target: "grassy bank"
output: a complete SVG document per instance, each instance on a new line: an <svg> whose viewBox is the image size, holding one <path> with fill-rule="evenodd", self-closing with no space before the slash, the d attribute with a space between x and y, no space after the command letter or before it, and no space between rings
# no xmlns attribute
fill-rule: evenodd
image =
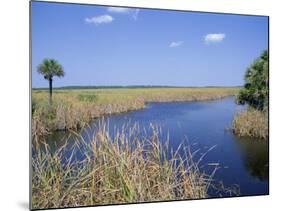
<svg viewBox="0 0 281 211"><path fill-rule="evenodd" d="M239 136L245 136L258 138L263 139L268 139L268 116L269 115L264 112L252 109L252 110L245 111L240 113L236 115L233 121L233 132Z"/></svg>
<svg viewBox="0 0 281 211"><path fill-rule="evenodd" d="M184 155L180 155L177 151L173 153L168 152L168 141L164 145L159 139L159 133L160 129L156 127L151 127L151 135L140 136L141 132L137 125L131 128L129 134L122 132L114 134L114 138L110 137L105 125L101 124L90 143L85 143L77 134L77 141L75 146L73 146L73 153L67 159L64 155L65 151L69 150L65 145L51 153L47 144L44 149L37 150L35 144L33 149L35 153L32 159L32 209L49 208L57 208L77 206L84 206L105 204L139 202L184 199L191 199L204 198L208 197L207 192L211 184L211 177L199 171L198 163L192 161L192 155L187 148L182 148ZM76 160L75 153L80 151L84 154L84 159L80 160Z"/></svg>
<svg viewBox="0 0 281 211"><path fill-rule="evenodd" d="M85 126L91 119L100 117L107 114L120 113L144 108L146 102L171 102L192 101L213 100L237 94L239 90L238 88L134 88L128 89L107 89L55 90L53 97L53 105L51 111L48 108L48 90L32 90L32 137L36 139L54 130L65 130L76 129Z"/></svg>

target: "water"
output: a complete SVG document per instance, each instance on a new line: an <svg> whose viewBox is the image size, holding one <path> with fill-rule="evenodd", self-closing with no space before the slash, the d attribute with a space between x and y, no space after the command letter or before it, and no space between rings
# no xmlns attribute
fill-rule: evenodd
<svg viewBox="0 0 281 211"><path fill-rule="evenodd" d="M218 182L222 181L225 187L234 187L238 186L240 190L240 195L261 195L269 193L268 158L268 142L266 141L237 137L231 131L226 129L231 127L231 123L235 113L247 108L236 105L232 96L221 100L212 101L196 102L166 103L149 103L145 109L129 113L108 116L105 120L108 122L111 135L118 129L121 129L124 124L129 125L133 124L137 122L141 128L148 129L150 124L152 123L161 127L163 132L161 136L166 137L169 133L170 147L176 149L182 143L188 144L192 150L201 150L197 153L195 158L199 158L206 152L208 152L200 164L201 170L210 173L215 167L208 165L212 163L219 163L219 168L216 172L214 179ZM67 133L59 132L50 137L49 140L53 147L60 144ZM210 195L215 197L219 194L211 190ZM90 139L86 133L82 133L85 139ZM96 124L96 120L92 124L93 129ZM90 130L91 134L95 130Z"/></svg>

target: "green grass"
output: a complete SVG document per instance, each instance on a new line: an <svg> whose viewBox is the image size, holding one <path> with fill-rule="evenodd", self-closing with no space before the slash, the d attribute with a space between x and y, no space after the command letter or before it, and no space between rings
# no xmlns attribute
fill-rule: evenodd
<svg viewBox="0 0 281 211"><path fill-rule="evenodd" d="M78 98L80 101L91 102L91 103L97 101L97 96L94 94L78 94Z"/></svg>

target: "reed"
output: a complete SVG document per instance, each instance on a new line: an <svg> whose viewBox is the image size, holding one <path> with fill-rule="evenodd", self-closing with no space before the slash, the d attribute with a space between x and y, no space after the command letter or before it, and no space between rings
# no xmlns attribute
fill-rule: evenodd
<svg viewBox="0 0 281 211"><path fill-rule="evenodd" d="M50 147L46 144L42 147L33 144L32 169L32 209L59 208L77 206L85 206L107 204L116 204L153 201L208 198L207 192L211 186L212 178L199 170L199 163L193 160L193 155L187 147L182 146L174 152L169 150L169 139L164 143L159 139L160 135L161 129L154 126L150 127L151 132L144 134L137 125L130 127L129 132L118 131L111 137L105 124L100 124L93 137L91 142L85 142L80 135L76 134L76 142L71 148L66 144L57 149L55 152L51 152ZM75 156L81 151L85 157L79 159ZM66 152L70 152L68 157L64 156Z"/></svg>
<svg viewBox="0 0 281 211"><path fill-rule="evenodd" d="M145 102L171 102L194 101L213 100L237 94L240 89L234 88L140 88L134 89L130 89L107 89L85 90L54 90L53 103L51 111L48 107L48 92L43 90L37 90L32 92L32 124L33 137L39 134L43 135L51 132L55 130L77 130L77 129L85 126L92 119L101 117L105 115L126 112L145 108Z"/></svg>
<svg viewBox="0 0 281 211"><path fill-rule="evenodd" d="M269 134L268 133L268 116L267 112L264 112L252 109L252 110L245 111L238 114L234 117L233 124L232 123L234 133L238 135L239 136L245 136L258 138L263 139L268 139Z"/></svg>

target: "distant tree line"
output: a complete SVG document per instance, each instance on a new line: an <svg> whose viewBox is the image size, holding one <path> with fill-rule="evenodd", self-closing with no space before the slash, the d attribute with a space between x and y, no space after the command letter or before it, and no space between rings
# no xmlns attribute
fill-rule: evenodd
<svg viewBox="0 0 281 211"><path fill-rule="evenodd" d="M122 89L131 88L129 89L148 88L200 88L237 88L235 87L240 88L243 86L177 86L153 85L135 85L121 86L115 85L117 86L112 85L110 86L69 86L55 87L52 89L56 90L60 90L77 89L116 89L114 88ZM50 88L31 88L34 90L47 90Z"/></svg>

